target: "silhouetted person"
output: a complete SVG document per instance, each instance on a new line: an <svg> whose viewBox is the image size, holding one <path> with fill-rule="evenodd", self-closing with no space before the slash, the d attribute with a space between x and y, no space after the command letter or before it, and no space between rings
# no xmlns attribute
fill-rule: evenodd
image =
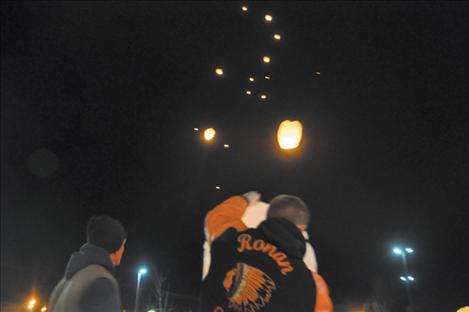
<svg viewBox="0 0 469 312"><path fill-rule="evenodd" d="M266 220L254 229L248 229L241 219L249 205L253 205L260 200L260 193L250 192L240 196L234 196L217 206L207 214L205 225L207 239L211 246L211 262L208 274L202 284L201 312L255 312L260 311L283 312L288 311L301 312L322 311L327 312L332 311L332 303L329 296L327 285L319 275L309 270L303 260L306 249L303 233L309 223L310 213L304 202L298 197L287 195L277 196L271 201Z"/></svg>
<svg viewBox="0 0 469 312"><path fill-rule="evenodd" d="M119 266L124 252L127 234L124 228L120 222L108 216L94 216L89 221L87 227L87 243L81 247L79 251L72 254L65 271L64 277L55 288L51 296L49 307L49 311L54 312L121 312L121 306L120 291L114 275L115 267Z"/></svg>

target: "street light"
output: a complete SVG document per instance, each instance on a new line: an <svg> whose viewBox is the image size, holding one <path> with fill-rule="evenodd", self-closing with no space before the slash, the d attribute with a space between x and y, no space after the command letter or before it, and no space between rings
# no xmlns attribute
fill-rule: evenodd
<svg viewBox="0 0 469 312"><path fill-rule="evenodd" d="M412 248L408 247L401 248L396 246L392 250L394 254L401 256L403 266L404 274L406 275L399 277L402 281L406 282L406 288L410 311L413 311L413 301L410 286L410 282L412 282L415 280L413 276L409 275L407 263L406 254L411 254L415 251Z"/></svg>
<svg viewBox="0 0 469 312"><path fill-rule="evenodd" d="M135 308L135 312L138 312L139 310L139 301L140 287L142 276L146 275L148 271L147 272L147 268L143 267L141 267L138 271L136 291Z"/></svg>

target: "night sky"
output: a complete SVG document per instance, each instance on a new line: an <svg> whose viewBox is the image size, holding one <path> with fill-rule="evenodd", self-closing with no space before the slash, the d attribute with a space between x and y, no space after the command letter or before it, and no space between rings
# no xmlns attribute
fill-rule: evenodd
<svg viewBox="0 0 469 312"><path fill-rule="evenodd" d="M399 280L402 264L390 251L394 243L412 246L416 251L409 259L409 269L416 279L412 286L417 307L422 311L453 311L469 302L469 124L469 3L393 2L248 3L249 11L243 14L240 2L48 3L1 3L1 300L21 302L34 287L45 300L62 274L69 256L85 241L85 224L90 215L107 213L121 220L128 230L127 252L118 273L125 307L133 307L137 265L146 263L152 270L144 282L143 304L152 304L152 282L165 280L165 288L190 302L198 294L202 260L203 218L209 209L228 196L258 189L267 201L279 193L291 193L304 198L312 212L310 235L318 257L319 271L328 282L335 304L351 304L377 301L386 305L390 311L402 311L406 301L404 284ZM304 127L303 145L293 153L280 152L276 142L276 128L283 119L300 119ZM216 141L207 145L193 128L214 127L217 131ZM215 67L224 68L224 77L215 76ZM262 55L270 55L271 64L262 64ZM274 22L266 23L262 17L269 12ZM283 35L280 42L271 37L276 31ZM259 99L260 91L268 95L266 102ZM257 78L254 84L248 81L249 75Z"/></svg>

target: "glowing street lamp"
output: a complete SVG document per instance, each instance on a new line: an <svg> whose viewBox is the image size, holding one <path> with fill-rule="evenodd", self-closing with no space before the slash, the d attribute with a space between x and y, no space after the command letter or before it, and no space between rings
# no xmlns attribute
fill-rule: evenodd
<svg viewBox="0 0 469 312"><path fill-rule="evenodd" d="M269 56L264 56L263 58L263 62L267 64L270 63L271 59Z"/></svg>
<svg viewBox="0 0 469 312"><path fill-rule="evenodd" d="M139 268L137 276L136 297L135 302L135 312L138 312L139 310L139 304L140 286L142 277L147 274L148 271L146 267L143 267Z"/></svg>
<svg viewBox="0 0 469 312"><path fill-rule="evenodd" d="M209 142L210 141L216 136L216 130L213 128L207 128L209 129L205 129L203 134L205 141Z"/></svg>
<svg viewBox="0 0 469 312"><path fill-rule="evenodd" d="M302 138L303 128L301 122L297 120L293 121L285 120L280 123L277 133L277 138L280 148L286 150L293 149L297 148L300 144Z"/></svg>
<svg viewBox="0 0 469 312"><path fill-rule="evenodd" d="M224 74L224 72L222 68L216 68L215 71L216 75L221 76L225 75Z"/></svg>
<svg viewBox="0 0 469 312"><path fill-rule="evenodd" d="M265 21L270 22L272 22L273 18L270 14L266 14L264 17Z"/></svg>
<svg viewBox="0 0 469 312"><path fill-rule="evenodd" d="M411 291L410 286L410 282L412 282L416 279L413 276L409 275L408 269L407 262L406 254L410 254L415 253L413 249L409 247L406 247L402 248L397 246L392 249L392 250L394 254L399 256L401 257L403 266L404 276L400 276L400 279L405 282L406 282L406 287L409 306L411 311L413 311L413 300Z"/></svg>

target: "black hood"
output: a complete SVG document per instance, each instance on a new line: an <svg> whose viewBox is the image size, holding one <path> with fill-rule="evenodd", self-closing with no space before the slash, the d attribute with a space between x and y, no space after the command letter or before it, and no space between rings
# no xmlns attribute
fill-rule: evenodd
<svg viewBox="0 0 469 312"><path fill-rule="evenodd" d="M300 259L302 259L306 250L305 240L301 232L296 225L286 219L280 218L271 218L264 221L258 226L258 230L265 235L266 239L271 243L276 246L290 257Z"/></svg>
<svg viewBox="0 0 469 312"><path fill-rule="evenodd" d="M81 247L79 251L72 254L66 268L65 273L65 279L71 279L74 274L88 266L94 264L100 265L107 269L111 274L114 274L115 269L111 261L109 253L104 249L100 247L90 244L86 244Z"/></svg>

